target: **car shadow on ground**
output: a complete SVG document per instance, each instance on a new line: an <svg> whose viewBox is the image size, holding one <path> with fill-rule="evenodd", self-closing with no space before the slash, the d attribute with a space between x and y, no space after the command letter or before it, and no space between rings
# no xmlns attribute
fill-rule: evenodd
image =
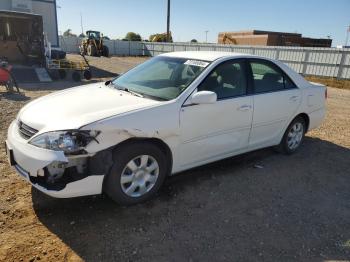
<svg viewBox="0 0 350 262"><path fill-rule="evenodd" d="M244 260L248 261L265 260L324 260L331 259L338 260L350 258L350 213L349 174L350 150L330 142L307 136L299 153L289 156L281 155L270 149L260 150L220 161L184 172L168 179L156 198L143 204L129 207L120 207L104 195L69 199L53 199L33 189L32 194L33 207L40 221L85 261L168 260L181 261L194 259L206 261L221 260Z"/></svg>

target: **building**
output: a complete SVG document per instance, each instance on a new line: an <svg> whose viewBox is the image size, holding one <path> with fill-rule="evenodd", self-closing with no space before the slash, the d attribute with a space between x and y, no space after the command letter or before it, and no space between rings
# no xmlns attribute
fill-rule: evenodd
<svg viewBox="0 0 350 262"><path fill-rule="evenodd" d="M59 45L57 17L56 0L0 0L0 11L13 11L34 14L42 16L43 24L43 32L47 35L48 39L51 43L52 47L58 47Z"/></svg>
<svg viewBox="0 0 350 262"><path fill-rule="evenodd" d="M221 44L246 45L274 46L288 46L311 47L331 47L332 39L319 39L303 37L302 34L294 33L278 32L255 30L248 31L228 32L220 32L218 36L218 43Z"/></svg>

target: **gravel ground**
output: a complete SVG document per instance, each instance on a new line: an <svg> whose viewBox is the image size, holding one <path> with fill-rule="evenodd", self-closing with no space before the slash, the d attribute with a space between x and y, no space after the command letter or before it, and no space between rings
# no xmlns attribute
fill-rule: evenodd
<svg viewBox="0 0 350 262"><path fill-rule="evenodd" d="M321 261L350 259L350 174L350 91L329 88L328 109L326 120L321 127L307 134L304 144L297 154L290 156L278 154L269 149L260 150L221 161L185 172L168 179L159 194L155 199L144 204L125 208L117 205L104 196L97 196L69 199L53 199L42 194L25 182L8 166L4 150L0 149L0 261L207 261ZM0 102L0 145L4 143L7 128L20 108L29 101L52 91L75 85L67 80L49 84L21 85L24 95L2 95ZM106 78L124 71L146 58L91 58L95 77Z"/></svg>

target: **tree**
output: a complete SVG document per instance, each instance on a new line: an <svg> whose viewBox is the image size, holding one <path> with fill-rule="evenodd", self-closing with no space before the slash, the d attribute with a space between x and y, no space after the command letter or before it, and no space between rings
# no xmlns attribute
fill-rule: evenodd
<svg viewBox="0 0 350 262"><path fill-rule="evenodd" d="M71 29L67 29L63 34L63 36L67 36L65 37L71 36L75 36L76 38L76 34L73 34Z"/></svg>
<svg viewBox="0 0 350 262"><path fill-rule="evenodd" d="M193 43L197 43L199 42L195 39L193 39L189 42Z"/></svg>
<svg viewBox="0 0 350 262"><path fill-rule="evenodd" d="M133 32L128 32L125 37L124 39L128 40L129 41L140 41L142 40L140 35Z"/></svg>

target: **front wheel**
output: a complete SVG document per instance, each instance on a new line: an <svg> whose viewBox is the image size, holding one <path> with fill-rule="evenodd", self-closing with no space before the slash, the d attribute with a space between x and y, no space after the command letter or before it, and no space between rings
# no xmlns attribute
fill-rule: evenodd
<svg viewBox="0 0 350 262"><path fill-rule="evenodd" d="M166 176L168 168L166 158L164 154L159 147L151 143L139 142L141 143L134 143L123 146L115 151L113 158L114 163L110 172L105 179L104 184L104 190L108 196L118 203L124 205L130 205L143 202L154 196L161 186Z"/></svg>
<svg viewBox="0 0 350 262"><path fill-rule="evenodd" d="M88 45L87 50L87 54L90 56L96 56L97 54L96 47L93 45Z"/></svg>
<svg viewBox="0 0 350 262"><path fill-rule="evenodd" d="M291 154L298 150L303 141L306 131L306 125L305 120L301 117L296 117L291 123L288 127L285 133L279 146L278 147L279 151L283 151L282 152L287 154Z"/></svg>

